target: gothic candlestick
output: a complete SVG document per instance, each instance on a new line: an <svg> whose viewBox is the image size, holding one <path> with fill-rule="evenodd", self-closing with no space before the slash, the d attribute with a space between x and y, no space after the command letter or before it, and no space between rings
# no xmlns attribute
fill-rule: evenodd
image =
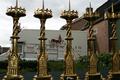
<svg viewBox="0 0 120 80"><path fill-rule="evenodd" d="M89 25L90 25L89 29L88 38L88 47L89 55L88 53L89 57L92 53L96 53L94 43L95 45L94 40L95 40L93 26L93 21L99 17L99 14L95 12L93 12L93 8L91 6L91 2L90 4L90 8L89 6L86 10L86 12L83 17L85 18L83 19L87 19L85 20L89 21Z"/></svg>
<svg viewBox="0 0 120 80"><path fill-rule="evenodd" d="M18 36L18 35L20 31L20 25L18 24L19 18L25 16L26 14L25 15L26 10L24 8L18 7L18 0L16 0L16 5L17 6L8 8L6 15L7 13L7 15L12 17L13 19L13 31L11 39L12 41L12 50L11 50L9 55L8 58L8 67L7 74L8 75L4 76L3 80L23 80L23 77L20 75L19 70L19 60L18 49L17 45L19 37Z"/></svg>
<svg viewBox="0 0 120 80"><path fill-rule="evenodd" d="M110 51L112 54L112 69L109 73L109 77L108 75L109 80L116 78L115 76L117 75L120 76L120 57L118 56L120 56L118 52L116 50L116 42L117 38L116 31L116 20L120 18L120 14L114 12L114 5L112 2L112 8L111 12L106 12L104 16L105 19L109 20L112 24L112 29L110 39Z"/></svg>
<svg viewBox="0 0 120 80"><path fill-rule="evenodd" d="M92 8L90 3L90 7L86 9L86 12L83 17L84 17L84 19L88 20L90 24L88 36L88 51L89 65L89 69L87 70L89 70L86 74L86 80L92 79L93 80L93 79L98 77L99 80L100 78L100 73L98 73L97 68L97 63L98 61L97 60L95 46L95 40L93 26L93 21L99 17L99 14L95 12L93 12L93 8Z"/></svg>
<svg viewBox="0 0 120 80"><path fill-rule="evenodd" d="M78 78L76 74L75 75L74 64L74 59L72 53L71 49L72 51L72 39L73 41L71 30L71 26L72 20L78 17L78 12L70 9L70 0L69 1L69 9L67 12L65 9L61 15L61 18L65 19L67 22L67 34L66 35L67 39L66 37L67 42L66 49L65 58L64 56L65 60L65 69L64 74L61 75L61 80L65 80L69 78L73 78L73 80L77 80Z"/></svg>
<svg viewBox="0 0 120 80"><path fill-rule="evenodd" d="M47 66L47 55L45 49L45 39L46 41L45 34L45 25L46 19L53 17L52 16L52 11L48 9L44 9L44 0L43 1L43 5L42 9L37 9L35 12L34 17L39 18L41 23L40 34L40 39L39 37L40 43L40 55L38 57L38 65L37 70L38 68L37 75L33 77L35 78L32 80L52 80L52 79L51 75L48 75Z"/></svg>

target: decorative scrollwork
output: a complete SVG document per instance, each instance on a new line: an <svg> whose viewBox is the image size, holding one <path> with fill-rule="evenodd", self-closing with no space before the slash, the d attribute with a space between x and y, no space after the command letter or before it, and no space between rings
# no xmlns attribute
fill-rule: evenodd
<svg viewBox="0 0 120 80"><path fill-rule="evenodd" d="M112 23L112 33L111 38L113 39L117 38L116 33L116 24L114 23Z"/></svg>

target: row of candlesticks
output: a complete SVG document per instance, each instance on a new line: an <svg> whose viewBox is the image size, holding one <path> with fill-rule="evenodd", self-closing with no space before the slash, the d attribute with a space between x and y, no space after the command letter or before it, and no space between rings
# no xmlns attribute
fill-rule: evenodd
<svg viewBox="0 0 120 80"><path fill-rule="evenodd" d="M19 7L16 8L16 6L14 7L11 6L11 7L7 9L7 13L13 14L17 13L16 14L22 15L20 14L25 14L26 12L25 8ZM86 9L86 13L83 15L85 18L90 17L88 18L92 17L90 18L96 17L96 18L100 17L100 13L96 12L93 12L93 8L91 8L91 5L90 7ZM112 11L110 12L105 12L104 17L105 19L110 18L114 19L113 18L115 19L120 17L120 13L115 13L113 7L113 3L112 5ZM48 15L52 15L52 10L47 8L45 9L41 8L43 9L38 8L34 13L35 15L39 14L37 15L41 14L42 16L44 14ZM78 16L78 12L74 10L64 10L61 15L64 16Z"/></svg>

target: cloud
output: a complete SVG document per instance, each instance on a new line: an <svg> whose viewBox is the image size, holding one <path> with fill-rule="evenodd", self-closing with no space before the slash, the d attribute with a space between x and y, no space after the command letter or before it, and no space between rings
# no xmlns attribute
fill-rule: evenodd
<svg viewBox="0 0 120 80"><path fill-rule="evenodd" d="M0 45L5 46L10 46L10 37L12 33L12 29L13 23L11 22L13 22L11 17L6 15L5 13L6 13L7 8L11 6L15 6L15 0L0 0L0 25L1 23L0 32L1 30L0 39L1 37L0 41ZM60 18L60 13L61 15L62 10L67 9L68 9L68 0L45 0L45 8L49 8L51 9L53 13L53 17L52 18L47 20L46 25L46 29L52 29L59 30L65 23L66 25L66 21ZM26 8L26 14L28 15L22 18L20 18L21 27L25 29L39 29L40 27L40 22L37 18L33 17L34 13L34 12L37 8L41 8L42 6L42 0L19 0L19 5ZM80 15L78 16L81 16L85 11L86 7L90 6L89 5L89 4L88 0L71 0L71 6L72 6L71 8L76 10L78 11ZM95 9L101 5L108 0L91 0L92 4L92 7ZM94 4L96 5L93 5Z"/></svg>

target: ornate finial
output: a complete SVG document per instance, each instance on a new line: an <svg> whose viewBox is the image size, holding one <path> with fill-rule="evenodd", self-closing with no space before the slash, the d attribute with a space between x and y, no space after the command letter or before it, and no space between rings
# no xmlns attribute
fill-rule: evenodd
<svg viewBox="0 0 120 80"><path fill-rule="evenodd" d="M71 9L71 4L70 0L69 1L69 12Z"/></svg>
<svg viewBox="0 0 120 80"><path fill-rule="evenodd" d="M15 17L19 18L25 16L26 14L25 15L26 11L25 8L19 7L19 2L20 1L16 0L16 4L13 8L11 5L11 7L7 9L7 13L5 13L9 16Z"/></svg>
<svg viewBox="0 0 120 80"><path fill-rule="evenodd" d="M44 0L42 0L42 7L44 10Z"/></svg>
<svg viewBox="0 0 120 80"><path fill-rule="evenodd" d="M16 0L16 8L18 8L18 0Z"/></svg>
<svg viewBox="0 0 120 80"><path fill-rule="evenodd" d="M112 2L112 13L114 13L114 4Z"/></svg>
<svg viewBox="0 0 120 80"><path fill-rule="evenodd" d="M44 4L44 0L42 0L42 9L40 9L38 8L35 12L34 17L41 19L45 19L46 21L47 18L51 18L52 17L52 13L51 9L46 8L45 10Z"/></svg>

